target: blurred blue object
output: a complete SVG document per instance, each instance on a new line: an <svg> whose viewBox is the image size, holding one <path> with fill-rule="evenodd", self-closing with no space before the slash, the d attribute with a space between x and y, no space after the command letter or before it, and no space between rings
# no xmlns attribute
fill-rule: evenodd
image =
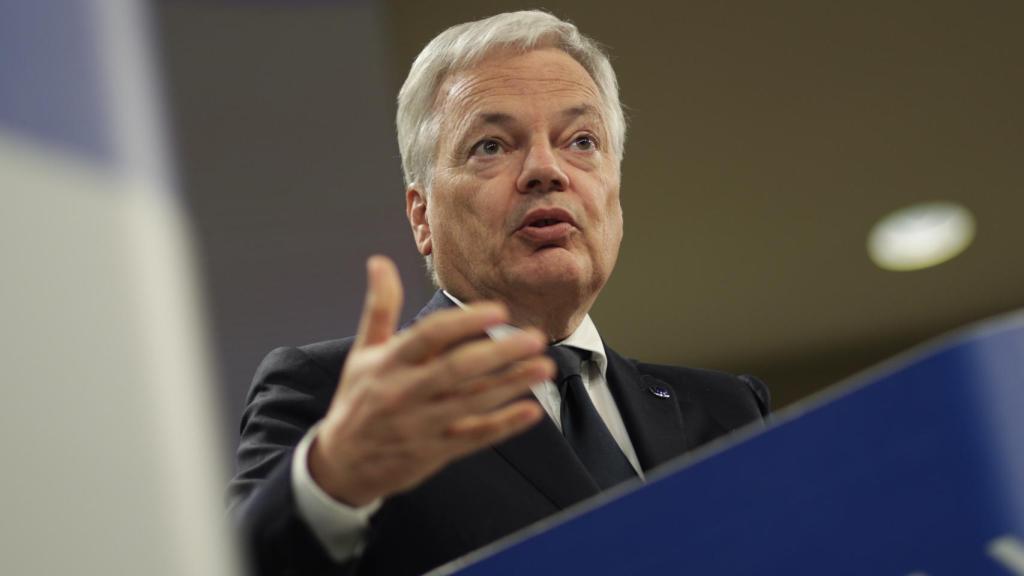
<svg viewBox="0 0 1024 576"><path fill-rule="evenodd" d="M444 569L462 574L787 574L999 575L1024 574L1024 313L1019 312L980 325L902 355L853 380L778 415L773 426L731 446L717 446L697 454L644 486L561 517L546 525Z"/></svg>
<svg viewBox="0 0 1024 576"><path fill-rule="evenodd" d="M102 88L104 77L100 62L100 48L93 2L78 0L1 0L0 5L0 128L18 131L23 135L99 161L113 161L113 136L107 128L110 119Z"/></svg>
<svg viewBox="0 0 1024 576"><path fill-rule="evenodd" d="M233 543L223 514L220 494L224 479L213 432L204 325L195 287L189 241L170 169L146 3L129 0L43 0L0 3L0 254L0 363L4 368L4 416L0 421L0 449L6 460L0 484L2 502L0 574L66 574L229 575L236 572Z"/></svg>

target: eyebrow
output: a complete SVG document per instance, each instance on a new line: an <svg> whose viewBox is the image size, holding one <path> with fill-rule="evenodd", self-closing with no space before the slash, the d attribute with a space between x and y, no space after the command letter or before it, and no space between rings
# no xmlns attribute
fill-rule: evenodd
<svg viewBox="0 0 1024 576"><path fill-rule="evenodd" d="M469 135L478 130L482 127L490 125L496 125L507 129L516 123L515 117L507 113L501 112L481 112L476 115L469 125L464 134L463 140L467 139ZM600 119L600 115L597 109L593 105L587 104L583 104L564 109L557 114L563 119L570 121L578 118L591 116L596 119Z"/></svg>
<svg viewBox="0 0 1024 576"><path fill-rule="evenodd" d="M476 115L470 124L468 132L475 130L483 126L492 125L496 125L504 127L514 124L515 120L513 116L509 114L501 112L484 112Z"/></svg>
<svg viewBox="0 0 1024 576"><path fill-rule="evenodd" d="M494 124L504 126L514 123L515 119L512 115L501 112L484 112L478 114L471 124L471 129L484 125ZM563 109L559 114L563 119L573 119L585 116L599 116L597 109L588 103Z"/></svg>
<svg viewBox="0 0 1024 576"><path fill-rule="evenodd" d="M593 116L600 119L600 115L598 111L593 105L587 104L577 106L571 107L566 109L561 112L561 116L566 119L574 119L586 116Z"/></svg>

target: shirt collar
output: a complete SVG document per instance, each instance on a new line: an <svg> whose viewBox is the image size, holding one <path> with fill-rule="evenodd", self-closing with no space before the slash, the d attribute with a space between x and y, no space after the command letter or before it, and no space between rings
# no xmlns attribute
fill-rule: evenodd
<svg viewBox="0 0 1024 576"><path fill-rule="evenodd" d="M575 331L566 338L555 344L569 346L587 351L592 353L591 360L596 363L601 373L602 377L606 377L607 363L607 355L596 327L588 313ZM498 340L518 331L516 327L506 324L502 324L488 329L488 335L493 339ZM445 296L461 308L465 308L467 306L447 291L442 290Z"/></svg>

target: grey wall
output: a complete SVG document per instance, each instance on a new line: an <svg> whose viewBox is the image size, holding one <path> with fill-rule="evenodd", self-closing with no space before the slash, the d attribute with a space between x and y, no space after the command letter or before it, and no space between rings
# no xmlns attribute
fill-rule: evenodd
<svg viewBox="0 0 1024 576"><path fill-rule="evenodd" d="M245 392L259 361L271 348L351 335L355 330L365 285L364 259L372 253L386 253L398 261L406 286L407 308L418 307L430 293L405 220L403 187L393 130L394 92L390 90L386 38L377 4L369 1L333 2L167 2L158 3L163 57L182 186L191 212L208 296L207 304L224 391L224 429L232 448Z"/></svg>
<svg viewBox="0 0 1024 576"><path fill-rule="evenodd" d="M1024 306L1024 269L1016 253L1024 243L1020 216L1024 211L1024 73L1023 2L1008 0L859 1L777 0L769 2L667 2L656 0L548 0L540 4L608 46L620 83L630 125L621 183L626 232L616 272L592 311L604 338L622 352L652 361L752 372L767 380L781 406L936 334L992 314ZM886 272L870 263L865 247L868 230L883 215L906 204L937 199L960 201L978 216L978 240L961 256L938 267L911 273ZM447 0L443 3L388 0L396 67L405 66L431 37L451 24L530 6L516 0Z"/></svg>
<svg viewBox="0 0 1024 576"><path fill-rule="evenodd" d="M1024 176L1019 158L1024 145L1024 36L1019 31L1024 5L1019 1L831 2L796 0L762 3L551 0L544 5L609 46L631 122L622 187L626 235L617 271L592 312L606 340L624 353L649 360L755 373L768 381L782 406L939 333L1024 304L1024 270L1016 253L1024 243ZM183 184L195 218L225 389L225 429L233 433L244 391L259 359L271 347L351 334L363 291L363 256L383 251L399 259L407 285L407 310L429 295L403 214L402 188L393 130L393 98L415 54L433 35L456 23L524 6L515 0L384 1L164 1L158 4ZM878 217L907 204L936 198L965 203L978 217L978 242L950 263L919 272L891 273L873 267L865 251L865 235Z"/></svg>

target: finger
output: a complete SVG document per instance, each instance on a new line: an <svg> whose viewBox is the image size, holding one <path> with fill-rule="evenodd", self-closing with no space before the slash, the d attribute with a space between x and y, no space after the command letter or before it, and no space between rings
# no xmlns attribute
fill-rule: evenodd
<svg viewBox="0 0 1024 576"><path fill-rule="evenodd" d="M504 305L496 303L479 303L464 309L449 309L433 313L406 330L397 337L395 355L399 361L411 364L421 363L461 342L485 335L486 329L507 321L508 313Z"/></svg>
<svg viewBox="0 0 1024 576"><path fill-rule="evenodd" d="M457 393L468 385L468 381L484 377L491 373L507 369L514 363L536 357L545 349L546 339L538 330L529 329L497 341L486 339L475 340L457 347L439 356L424 366L424 372L421 377L413 379L407 384L414 388L411 392L411 396L422 398Z"/></svg>
<svg viewBox="0 0 1024 576"><path fill-rule="evenodd" d="M500 442L524 431L538 422L544 415L543 408L534 400L522 400L486 414L466 416L451 424L446 431L446 435L454 444L456 453L465 454Z"/></svg>
<svg viewBox="0 0 1024 576"><path fill-rule="evenodd" d="M436 401L443 401L453 398L457 399L477 395L495 388L501 388L523 384L528 387L553 378L556 372L555 363L546 356L543 355L516 362L505 369L459 383L446 389L435 395L432 399Z"/></svg>
<svg viewBox="0 0 1024 576"><path fill-rule="evenodd" d="M396 266L388 257L378 255L370 257L367 262L368 288L356 340L353 347L357 349L382 343L394 334L402 304L403 296L401 282Z"/></svg>
<svg viewBox="0 0 1024 576"><path fill-rule="evenodd" d="M487 378L485 383L474 384L474 390L460 395L437 399L423 408L423 414L434 430L444 430L453 423L465 417L486 414L511 402L529 395L531 387L541 382L548 377L548 366L539 361L495 377Z"/></svg>

